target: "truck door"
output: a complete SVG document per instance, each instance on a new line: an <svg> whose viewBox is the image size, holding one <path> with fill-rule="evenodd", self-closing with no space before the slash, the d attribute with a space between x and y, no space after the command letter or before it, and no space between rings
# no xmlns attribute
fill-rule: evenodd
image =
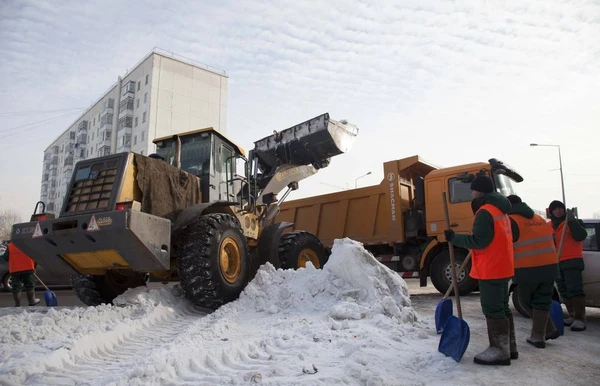
<svg viewBox="0 0 600 386"><path fill-rule="evenodd" d="M471 231L473 222L474 215L471 206L471 195L470 182L463 182L455 176L448 176L445 183L447 191L448 209L450 218L451 228L458 233L468 233ZM470 173L476 174L477 170Z"/></svg>

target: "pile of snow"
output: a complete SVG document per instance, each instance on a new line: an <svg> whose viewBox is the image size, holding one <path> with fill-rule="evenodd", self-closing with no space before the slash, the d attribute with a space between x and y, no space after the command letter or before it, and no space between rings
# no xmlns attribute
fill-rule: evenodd
<svg viewBox="0 0 600 386"><path fill-rule="evenodd" d="M143 287L129 290L117 298L114 305L68 309L50 309L46 312L18 311L0 318L0 384L68 384L115 385L188 384L203 385L260 383L274 385L317 384L325 385L342 384L397 385L400 367L404 384L419 384L424 372L454 369L457 363L437 352L438 337L432 332L431 323L420 320L412 307L406 283L399 275L382 265L358 243L350 239L336 240L328 263L319 271L311 265L299 270L277 270L270 264L263 265L238 299L207 315L185 300L178 286Z"/></svg>
<svg viewBox="0 0 600 386"><path fill-rule="evenodd" d="M413 323L417 318L411 306L408 290L405 282L398 274L381 264L357 242L349 239L335 241L329 261L324 265L323 270L318 270L309 262L306 268L297 270L277 270L268 263L259 270L255 278L247 287L234 307L251 308L259 312L291 314L300 315L315 312L321 312L336 320L360 319L381 314L392 318L399 323Z"/></svg>

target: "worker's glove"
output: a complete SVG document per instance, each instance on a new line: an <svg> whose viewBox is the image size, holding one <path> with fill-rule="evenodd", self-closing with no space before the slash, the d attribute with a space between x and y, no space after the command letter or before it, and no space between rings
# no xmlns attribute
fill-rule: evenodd
<svg viewBox="0 0 600 386"><path fill-rule="evenodd" d="M567 209L567 221L570 222L576 220L575 215L573 210Z"/></svg>
<svg viewBox="0 0 600 386"><path fill-rule="evenodd" d="M445 230L444 232L446 239L446 240L451 242L453 238L455 233L454 231L450 229L451 230Z"/></svg>

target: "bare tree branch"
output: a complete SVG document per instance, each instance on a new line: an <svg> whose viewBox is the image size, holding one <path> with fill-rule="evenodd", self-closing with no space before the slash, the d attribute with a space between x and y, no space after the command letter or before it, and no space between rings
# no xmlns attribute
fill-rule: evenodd
<svg viewBox="0 0 600 386"><path fill-rule="evenodd" d="M21 215L13 209L8 209L0 211L0 240L8 240L10 237L12 225L21 221Z"/></svg>

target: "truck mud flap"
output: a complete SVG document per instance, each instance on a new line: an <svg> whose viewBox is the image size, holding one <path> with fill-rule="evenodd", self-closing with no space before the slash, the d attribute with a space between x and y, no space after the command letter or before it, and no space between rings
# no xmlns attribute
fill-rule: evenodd
<svg viewBox="0 0 600 386"><path fill-rule="evenodd" d="M167 219L129 209L121 211L113 211L17 224L13 226L11 238L14 244L49 272L59 275L66 274L102 274L109 269L130 269L143 272L170 269L170 246L171 222Z"/></svg>

